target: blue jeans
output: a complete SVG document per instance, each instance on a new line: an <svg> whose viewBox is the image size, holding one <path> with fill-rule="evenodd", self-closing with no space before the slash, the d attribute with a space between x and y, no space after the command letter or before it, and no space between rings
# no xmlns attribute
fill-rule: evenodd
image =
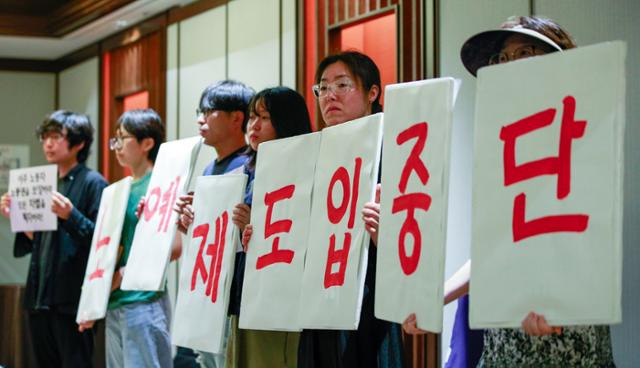
<svg viewBox="0 0 640 368"><path fill-rule="evenodd" d="M163 296L151 302L141 302L125 305L107 312L106 321L106 359L108 368L149 367L172 367L172 354L169 329L170 323L170 308L168 296L165 292Z"/></svg>

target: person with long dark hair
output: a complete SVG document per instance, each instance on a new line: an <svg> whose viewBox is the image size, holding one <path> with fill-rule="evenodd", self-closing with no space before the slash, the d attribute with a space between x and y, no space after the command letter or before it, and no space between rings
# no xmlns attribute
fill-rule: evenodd
<svg viewBox="0 0 640 368"><path fill-rule="evenodd" d="M310 119L304 99L298 92L286 87L274 87L262 90L255 95L249 104L249 120L247 128L247 136L249 143L247 154L249 158L244 167L244 172L249 178L247 189L243 203L237 205L233 213L232 220L248 239L252 231L249 224L256 164L258 159L260 144L271 140L295 136L311 132ZM232 330L228 353L227 367L248 367L252 368L263 367L295 367L299 334L295 332L267 331L241 329L237 327L242 291L242 285L245 266L246 252L236 253L236 258L229 309L232 316Z"/></svg>

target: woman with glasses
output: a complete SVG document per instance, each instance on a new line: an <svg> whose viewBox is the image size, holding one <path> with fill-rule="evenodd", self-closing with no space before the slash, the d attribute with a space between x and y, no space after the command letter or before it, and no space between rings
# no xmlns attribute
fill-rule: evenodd
<svg viewBox="0 0 640 368"><path fill-rule="evenodd" d="M522 321L522 329L486 329L484 336L484 345L478 366L497 367L567 367L571 366L614 367L608 326L581 326L559 327L549 326L544 317L531 311ZM519 16L511 18L498 29L480 33L467 40L461 49L461 59L468 71L475 76L479 68L569 49L576 47L569 33L552 20L540 17ZM467 294L469 285L471 261L468 261L445 285L445 304ZM454 355L456 334L463 334L468 328L467 315L457 316L452 338L452 355ZM406 332L411 334L424 333L416 327L415 315L410 315L403 325ZM461 299L465 306L468 301Z"/></svg>
<svg viewBox="0 0 640 368"><path fill-rule="evenodd" d="M165 132L160 117L153 109L126 111L119 119L116 130L116 136L109 140L110 149L114 151L120 165L129 169L133 178L122 230L120 249L118 251L118 259L112 282L112 290L107 308L106 323L106 355L107 367L140 367L144 366L165 367L172 367L172 356L169 330L170 324L170 302L166 291L124 291L119 288L125 271L138 219L136 212L140 200L144 195L150 181L152 169L161 144L165 138ZM176 259L181 252L180 242L175 242L170 259ZM88 321L80 324L80 331L91 327L95 321Z"/></svg>
<svg viewBox="0 0 640 368"><path fill-rule="evenodd" d="M305 330L301 333L298 360L298 366L305 368L336 367L400 367L404 366L400 325L374 318L376 248L374 243L369 246L368 264L359 325L356 331L317 330ZM330 127L382 111L380 100L381 87L379 70L371 58L359 52L348 51L327 57L321 61L316 71L315 79L317 84L312 87L317 98L323 120ZM368 207L376 204L368 203L362 213L369 211ZM365 227L371 232L370 224L365 220Z"/></svg>

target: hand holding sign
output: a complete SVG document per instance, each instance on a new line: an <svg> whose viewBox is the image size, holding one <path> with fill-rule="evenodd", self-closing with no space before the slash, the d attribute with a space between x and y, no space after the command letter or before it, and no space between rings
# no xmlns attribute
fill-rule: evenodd
<svg viewBox="0 0 640 368"><path fill-rule="evenodd" d="M12 232L37 231L45 231L56 230L58 222L56 214L52 212L52 193L56 191L57 187L57 165L47 165L20 169L14 169L10 171L10 176L9 189L10 197L5 199L5 204L10 205L9 210L5 209L2 211L5 216L8 212L11 222Z"/></svg>
<svg viewBox="0 0 640 368"><path fill-rule="evenodd" d="M5 218L9 218L10 217L10 213L11 197L9 193L4 193L0 199L0 212Z"/></svg>
<svg viewBox="0 0 640 368"><path fill-rule="evenodd" d="M69 218L72 211L74 207L72 203L68 198L56 191L52 191L52 204L51 209L53 213L57 215L60 219L66 220Z"/></svg>

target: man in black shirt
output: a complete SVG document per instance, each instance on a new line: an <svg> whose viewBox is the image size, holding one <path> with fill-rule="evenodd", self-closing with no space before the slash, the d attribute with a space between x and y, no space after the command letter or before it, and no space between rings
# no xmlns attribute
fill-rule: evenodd
<svg viewBox="0 0 640 368"><path fill-rule="evenodd" d="M58 231L17 233L14 242L14 256L19 257L31 253L31 261L26 285L24 305L29 314L31 336L38 365L42 367L92 367L93 336L91 331L79 332L75 319L102 191L108 184L100 174L87 168L84 164L88 156L94 130L87 116L60 110L49 115L39 127L37 131L47 162L58 165L58 191L52 194L52 210L58 217ZM0 209L4 216L8 218L11 198L6 192L2 197Z"/></svg>

